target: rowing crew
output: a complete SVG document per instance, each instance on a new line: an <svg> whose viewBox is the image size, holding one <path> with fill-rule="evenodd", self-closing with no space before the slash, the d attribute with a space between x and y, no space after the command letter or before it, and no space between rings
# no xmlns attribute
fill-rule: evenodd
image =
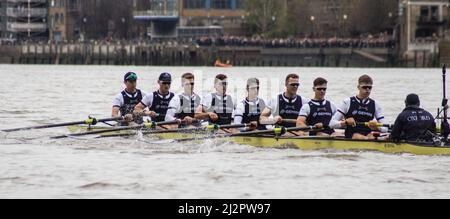
<svg viewBox="0 0 450 219"><path fill-rule="evenodd" d="M338 107L326 98L326 94L328 82L323 78L317 78L313 83L314 99L308 99L299 95L300 80L298 74L289 74L285 81L285 91L266 103L263 99L259 98L260 82L255 78L248 79L246 87L247 97L239 103L227 93L228 83L228 76L221 74L216 76L214 82L215 93L211 93L202 98L194 92L195 76L191 73L186 73L181 76L183 92L177 95L171 92L172 76L168 73L162 73L158 78L159 90L147 95L137 88L137 77L135 73L130 72L124 75L125 89L115 97L112 112L113 118L123 114L127 120L120 125L128 125L129 121L139 124L143 122L143 116L150 117L152 121L157 122L179 120L181 127L198 125L197 121L207 121L213 124L224 125L233 124L253 124L244 130L228 130L228 132L237 131L262 130L272 128L266 124L274 124L285 127L301 127L314 126L322 131L305 133L301 132L289 133L298 136L337 136L335 129L345 129L345 137L349 139L371 140L377 138L380 133L388 133L388 128L378 126L384 123L385 119L380 104L370 97L373 86L373 79L367 75L361 76L358 81L358 94L344 100L342 104ZM392 130L391 136L392 140L407 140L411 141L424 140L431 140L436 133L436 125L433 116L425 110L420 108L420 101L418 96L414 94L409 94L406 100L406 108L398 117ZM297 121L295 123L286 121Z"/></svg>

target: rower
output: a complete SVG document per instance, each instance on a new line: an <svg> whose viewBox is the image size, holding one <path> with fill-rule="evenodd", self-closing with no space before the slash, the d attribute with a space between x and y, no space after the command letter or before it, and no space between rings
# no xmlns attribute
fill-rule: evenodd
<svg viewBox="0 0 450 219"><path fill-rule="evenodd" d="M418 95L414 94L409 94L405 101L406 107L396 120L391 134L391 139L397 142L402 140L411 141L432 141L434 136L436 135L436 124L433 117L431 113L421 108L420 107L420 100Z"/></svg>
<svg viewBox="0 0 450 219"><path fill-rule="evenodd" d="M227 94L228 80L228 76L220 74L215 77L215 87L216 93L212 93L205 96L202 100L201 104L197 109L195 118L198 120L208 120L212 124L223 125L227 125L233 122L234 101L231 96Z"/></svg>
<svg viewBox="0 0 450 219"><path fill-rule="evenodd" d="M262 124L275 124L275 123L284 127L294 127L297 125L294 123L287 123L282 121L285 119L296 120L303 105L308 104L309 100L298 95L297 94L300 85L299 80L299 76L296 74L290 74L286 77L285 84L285 92L278 95L268 102L268 103L261 115L260 122ZM272 115L273 119L268 118Z"/></svg>
<svg viewBox="0 0 450 219"><path fill-rule="evenodd" d="M315 79L313 83L313 90L315 94L314 98L302 107L297 121L297 127L315 126L317 128L325 130L318 132L310 132L309 135L314 136L318 135L321 136L327 136L332 135L335 131L328 126L333 116L336 112L336 108L335 104L325 99L327 88L328 83L326 79L318 77L320 78Z"/></svg>
<svg viewBox="0 0 450 219"><path fill-rule="evenodd" d="M120 115L125 117L126 122L122 122L121 125L126 126L129 122L133 121L133 116L132 114L134 109L137 104L139 104L145 95L141 90L137 89L137 80L138 78L136 73L132 72L129 72L124 75L124 83L126 88L120 93L115 96L113 103L112 113L112 117L118 117L120 112ZM142 117L136 117L134 120L135 123L139 124L143 123Z"/></svg>
<svg viewBox="0 0 450 219"><path fill-rule="evenodd" d="M184 92L175 96L170 102L166 117L165 116L165 121L184 120L184 124L180 127L187 126L192 124L195 117L195 112L199 105L200 105L201 99L198 95L194 93L195 78L192 73L186 73L182 75L182 87L184 88Z"/></svg>
<svg viewBox="0 0 450 219"><path fill-rule="evenodd" d="M349 139L371 140L375 139L373 131L380 132L386 132L389 130L385 127L378 127L378 123L384 123L384 117L380 105L374 100L370 98L370 96L373 86L373 80L369 75L364 75L359 78L357 87L359 91L358 95L344 100L342 105L337 109L337 113L333 117L330 123L330 128L345 128L345 137Z"/></svg>
<svg viewBox="0 0 450 219"><path fill-rule="evenodd" d="M135 108L134 113L141 114L151 117L153 122L160 122L165 121L165 119L169 105L169 103L175 95L170 90L172 79L170 73L162 73L159 77L158 83L160 88L152 94L147 95ZM144 111L147 107L149 111Z"/></svg>
<svg viewBox="0 0 450 219"><path fill-rule="evenodd" d="M266 106L264 99L259 98L260 82L257 78L251 78L247 80L246 89L249 95L245 99L238 103L235 111L234 124L253 124L245 131L251 131L256 129L261 130L266 130L265 126L259 124L259 120L262 112Z"/></svg>

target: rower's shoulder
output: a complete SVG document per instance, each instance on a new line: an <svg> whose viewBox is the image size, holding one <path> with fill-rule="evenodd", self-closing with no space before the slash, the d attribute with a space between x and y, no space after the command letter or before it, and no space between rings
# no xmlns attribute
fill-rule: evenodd
<svg viewBox="0 0 450 219"><path fill-rule="evenodd" d="M326 101L332 106L330 107L332 107L336 108L336 104L332 101L327 99Z"/></svg>
<svg viewBox="0 0 450 219"><path fill-rule="evenodd" d="M348 97L342 100L344 101L341 101L345 104L349 104L353 101L357 101L356 98L357 97L351 96L353 97Z"/></svg>
<svg viewBox="0 0 450 219"><path fill-rule="evenodd" d="M303 103L309 103L312 99L311 98L307 98L301 95L298 95L301 99Z"/></svg>
<svg viewBox="0 0 450 219"><path fill-rule="evenodd" d="M137 89L137 92L141 93L142 98L143 97L147 96L147 92L143 91L144 90Z"/></svg>

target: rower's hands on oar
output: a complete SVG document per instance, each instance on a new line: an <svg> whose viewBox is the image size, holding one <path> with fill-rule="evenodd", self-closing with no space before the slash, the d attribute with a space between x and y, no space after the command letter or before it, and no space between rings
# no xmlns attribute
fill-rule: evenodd
<svg viewBox="0 0 450 219"><path fill-rule="evenodd" d="M322 123L318 123L313 126L317 129L323 129L324 128L324 124Z"/></svg>
<svg viewBox="0 0 450 219"><path fill-rule="evenodd" d="M273 120L274 120L274 124L279 124L283 123L283 118L280 116L275 116Z"/></svg>
<svg viewBox="0 0 450 219"><path fill-rule="evenodd" d="M124 116L124 120L127 122L132 122L134 118L134 115L132 114L128 114Z"/></svg>
<svg viewBox="0 0 450 219"><path fill-rule="evenodd" d="M185 125L188 126L192 125L196 120L194 118L187 116L186 116L183 121L181 120L180 119L180 123L183 122L184 122Z"/></svg>
<svg viewBox="0 0 450 219"><path fill-rule="evenodd" d="M344 122L345 126L356 127L357 125L357 124L354 118L347 118Z"/></svg>
<svg viewBox="0 0 450 219"><path fill-rule="evenodd" d="M256 121L252 121L254 122L250 122L248 128L247 126L246 131L253 131L257 130L258 126L258 122Z"/></svg>
<svg viewBox="0 0 450 219"><path fill-rule="evenodd" d="M154 118L158 116L158 114L156 112L152 111L145 111L144 114L144 116L148 116L152 118Z"/></svg>
<svg viewBox="0 0 450 219"><path fill-rule="evenodd" d="M208 113L208 115L212 122L213 121L214 122L218 120L219 119L218 115L212 112Z"/></svg>
<svg viewBox="0 0 450 219"><path fill-rule="evenodd" d="M379 125L377 121L369 121L367 126L372 130L377 131L379 130Z"/></svg>

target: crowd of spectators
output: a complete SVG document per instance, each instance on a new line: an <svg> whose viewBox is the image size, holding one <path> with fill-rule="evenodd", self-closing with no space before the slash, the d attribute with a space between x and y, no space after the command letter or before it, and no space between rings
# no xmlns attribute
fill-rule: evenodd
<svg viewBox="0 0 450 219"><path fill-rule="evenodd" d="M389 48L395 46L395 42L391 36L383 33L376 35L362 35L357 38L340 38L336 37L324 38L312 38L308 37L298 38L271 38L273 39L259 37L247 38L248 37L232 36L208 37L202 37L195 39L195 43L201 46L239 46L237 47L255 46L269 48Z"/></svg>

